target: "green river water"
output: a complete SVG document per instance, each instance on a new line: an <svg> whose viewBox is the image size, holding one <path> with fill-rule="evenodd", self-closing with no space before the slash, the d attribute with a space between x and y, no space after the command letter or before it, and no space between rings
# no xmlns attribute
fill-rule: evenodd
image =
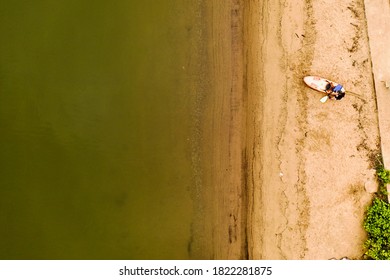
<svg viewBox="0 0 390 280"><path fill-rule="evenodd" d="M196 146L195 133L198 96L196 83L202 66L198 58L202 34L200 0L162 0L144 1L126 0L104 1L68 0L8 1L0 0L0 259L182 259L195 258L190 253L195 205L194 176Z"/></svg>

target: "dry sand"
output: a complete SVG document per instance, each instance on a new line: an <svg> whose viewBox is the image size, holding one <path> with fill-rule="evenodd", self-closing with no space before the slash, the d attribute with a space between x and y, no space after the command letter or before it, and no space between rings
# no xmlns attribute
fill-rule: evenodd
<svg viewBox="0 0 390 280"><path fill-rule="evenodd" d="M208 1L212 28L208 31L211 44L207 49L214 68L208 74L215 94L206 97L202 133L203 149L200 156L203 161L202 192L211 203L203 205L203 213L212 213L205 218L204 230L206 238L196 246L195 258L221 259L324 259L348 257L356 260L363 256L363 243L366 237L362 224L366 207L370 202L376 187L371 159L379 152L379 138L377 112L363 0L298 0L273 1L269 0ZM361 94L364 99L348 95L343 100L320 103L321 94L306 87L302 79L307 75L322 76L340 83L348 90Z"/></svg>
<svg viewBox="0 0 390 280"><path fill-rule="evenodd" d="M261 62L255 62L250 80L253 86L250 92L251 98L257 98L255 129L259 137L255 137L254 156L250 159L256 166L253 170L253 197L251 201L249 225L253 226L250 236L249 257L256 259L325 259L347 257L358 260L363 254L362 245L366 237L362 225L365 210L372 197L364 187L376 188L375 181L370 185L373 179L372 158L378 153L379 145L377 114L371 67L363 0L349 1L261 1L256 11L261 26L259 31L254 27L253 33L258 32L257 44L261 49L250 58ZM365 100L348 95L341 101L329 101L324 104L319 103L322 94L312 91L303 85L302 78L307 75L318 75L342 83L346 89L363 95Z"/></svg>

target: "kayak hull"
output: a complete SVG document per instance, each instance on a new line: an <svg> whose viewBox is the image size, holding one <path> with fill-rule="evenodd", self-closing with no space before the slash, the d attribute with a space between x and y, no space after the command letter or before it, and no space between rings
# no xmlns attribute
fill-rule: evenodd
<svg viewBox="0 0 390 280"><path fill-rule="evenodd" d="M326 87L329 82L331 82L335 85L334 86L340 85L338 83L331 81L321 77L315 76L305 76L303 80L304 80L305 84L311 88L317 91L325 93L324 92L326 91ZM340 91L345 92L344 88L343 87Z"/></svg>

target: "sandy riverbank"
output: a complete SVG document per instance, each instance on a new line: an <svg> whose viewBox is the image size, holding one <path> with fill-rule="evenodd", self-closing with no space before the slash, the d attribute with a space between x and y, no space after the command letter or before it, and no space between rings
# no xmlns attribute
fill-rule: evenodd
<svg viewBox="0 0 390 280"><path fill-rule="evenodd" d="M207 1L205 9L205 18L209 19L206 37L210 43L207 47L207 55L210 67L207 77L209 81L212 94L206 95L204 100L205 106L202 122L202 145L203 149L201 154L203 170L202 175L202 191L204 195L204 201L208 201L204 208L206 215L204 228L205 236L200 254L204 259L247 259L246 223L247 209L245 182L246 175L244 166L245 152L245 106L246 102L244 85L245 69L243 37L243 0L233 0L231 1Z"/></svg>
<svg viewBox="0 0 390 280"><path fill-rule="evenodd" d="M359 258L363 255L362 246L365 239L365 233L362 226L365 208L372 196L365 189L373 174L370 158L378 153L379 145L377 114L363 1L319 1L286 1L280 2L264 1L256 10L261 27L257 36L255 26L253 32L257 38L251 58L259 62L253 62L253 74L249 77L254 81L250 98L258 98L255 110L255 134L254 156L251 160L256 167L252 169L253 178L253 198L250 209L251 217L247 224L253 226L250 242L250 257L256 259L324 259L344 257ZM319 103L321 95L305 87L301 79L306 75L318 75L340 82L349 90L362 94L365 100L349 96L339 102ZM329 12L335 5L338 13ZM256 45L261 47L256 53Z"/></svg>
<svg viewBox="0 0 390 280"><path fill-rule="evenodd" d="M365 189L375 189L376 185L373 178L372 159L379 151L379 137L376 105L363 0L347 1L325 0L299 1L254 1L232 0L228 2L210 1L206 10L211 21L207 36L211 40L206 52L212 66L208 74L213 94L205 97L201 136L203 147L201 154L203 195L208 204L203 205L204 213L209 213L203 226L206 238L197 246L196 258L231 259L325 259L347 257L358 260L363 254L362 245L366 237L362 225L365 209L373 196ZM347 95L342 101L320 103L321 94L306 87L302 80L305 75L319 75L341 83L349 90L361 94L365 99ZM336 5L338 13L333 12Z"/></svg>

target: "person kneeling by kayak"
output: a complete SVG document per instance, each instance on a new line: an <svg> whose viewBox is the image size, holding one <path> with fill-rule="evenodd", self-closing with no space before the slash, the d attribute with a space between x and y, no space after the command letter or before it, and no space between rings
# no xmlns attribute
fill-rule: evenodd
<svg viewBox="0 0 390 280"><path fill-rule="evenodd" d="M326 89L325 91L328 95L329 99L341 100L345 95L345 90L344 90L342 85L339 84L335 86L334 85L332 82L329 82L326 87Z"/></svg>

